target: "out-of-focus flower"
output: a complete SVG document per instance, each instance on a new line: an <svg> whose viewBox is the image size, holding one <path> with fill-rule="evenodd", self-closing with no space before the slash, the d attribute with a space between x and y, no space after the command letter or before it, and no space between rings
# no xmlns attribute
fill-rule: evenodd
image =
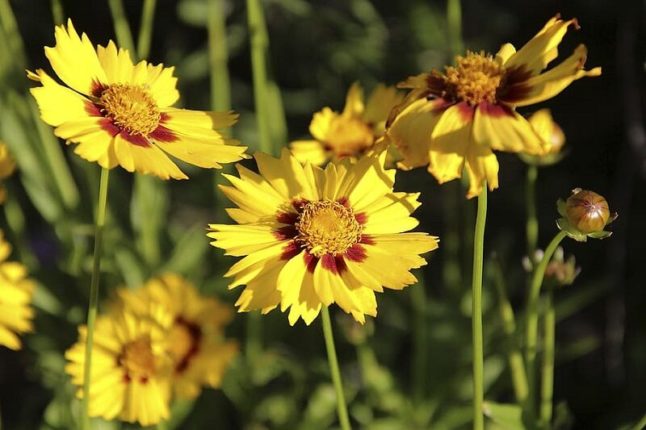
<svg viewBox="0 0 646 430"><path fill-rule="evenodd" d="M540 155L546 152L545 146L528 121L516 112L516 108L541 102L558 94L573 81L586 76L599 76L601 68L584 69L587 52L585 45L579 45L571 56L546 72L542 72L558 54L557 48L570 26L578 27L575 19L564 21L557 16L549 20L535 36L518 51L510 43L504 44L495 56L472 52L457 57L455 66L446 67L444 73L436 70L409 78L398 86L411 90L400 105L391 112L387 133L404 158L399 165L406 169L427 165L429 171L441 183L462 177L463 167L466 167L470 182L468 197L478 196L486 180L491 191L498 187L498 162L493 150Z"/></svg>
<svg viewBox="0 0 646 430"><path fill-rule="evenodd" d="M557 201L557 210L562 217L556 221L559 228L572 238L578 241L586 241L587 237L602 239L610 236L611 232L604 230L606 226L615 220L619 214L610 212L609 207L605 198L598 194L592 191L577 188L572 191L572 195L565 201L561 200Z"/></svg>
<svg viewBox="0 0 646 430"><path fill-rule="evenodd" d="M363 89L357 82L349 88L344 109L340 114L327 107L314 114L309 128L311 136L315 139L294 141L290 144L293 155L302 163L307 162L317 165L322 165L331 158L340 159L346 157L355 159L373 148L376 143L383 137L385 123L391 109L401 101L402 97L395 88L377 85L364 105Z"/></svg>
<svg viewBox="0 0 646 430"><path fill-rule="evenodd" d="M43 85L30 90L39 105L43 121L55 127L55 134L69 142L79 143L74 151L83 158L110 169L119 165L128 171L154 175L164 179L186 179L187 177L166 154L202 168L220 168L221 164L241 160L246 147L236 146L237 142L225 137L215 130L230 127L237 119L237 114L231 113L194 111L170 107L179 99L173 67L165 68L162 64L154 66L143 61L134 65L127 50L118 49L111 40L106 47L98 46L96 51L86 34L79 37L70 19L66 26L55 27L56 46L45 48L45 53L54 71L66 86L60 85L41 69L28 73L29 78Z"/></svg>
<svg viewBox="0 0 646 430"><path fill-rule="evenodd" d="M554 120L549 109L541 109L530 116L528 120L532 128L543 143L545 149L545 153L541 155L532 155L523 153L519 153L520 158L529 165L546 166L554 164L560 161L564 157L565 153L563 149L566 139L562 129Z"/></svg>
<svg viewBox="0 0 646 430"><path fill-rule="evenodd" d="M15 170L16 165L14 160L9 153L7 146L4 143L0 142L0 180L3 180L12 175ZM4 203L6 199L6 190L4 186L0 185L0 204Z"/></svg>
<svg viewBox="0 0 646 430"><path fill-rule="evenodd" d="M89 416L111 420L116 418L129 422L137 422L144 426L152 425L169 418L168 404L171 388L169 378L173 364L166 350L167 338L172 322L171 315L158 308L146 315L136 314L124 308L114 310L110 314L97 317L95 328L91 368L92 380L89 396ZM79 387L77 393L80 398L85 394L82 389L84 378L85 348L87 330L83 325L79 330L79 340L65 354L68 361L66 372L71 375L73 384Z"/></svg>
<svg viewBox="0 0 646 430"><path fill-rule="evenodd" d="M224 328L233 318L233 309L213 298L202 296L193 285L180 276L168 273L147 282L141 289L121 289L118 294L128 308L136 312L145 314L151 306L161 306L170 316L173 321L167 334L167 352L174 362L171 377L174 393L180 398L196 398L204 385L214 388L220 387L223 375L238 352L238 346L236 342L224 339Z"/></svg>
<svg viewBox="0 0 646 430"><path fill-rule="evenodd" d="M570 255L566 261L563 247L557 247L551 260L548 264L545 271L545 283L555 287L571 285L582 270L576 266L576 260L574 255ZM529 257L524 257L522 262L525 270L530 273L535 269L535 265L541 261L544 255L543 251L539 249L536 252L531 261Z"/></svg>
<svg viewBox="0 0 646 430"><path fill-rule="evenodd" d="M24 265L18 262L7 261L12 249L10 244L4 240L4 234L0 230L0 344L17 351L23 346L18 335L33 330L32 321L34 313L31 303L35 285L33 281L27 277L27 271Z"/></svg>
<svg viewBox="0 0 646 430"><path fill-rule="evenodd" d="M300 317L309 325L320 312L321 307L335 303L361 323L365 322L365 315L375 316L377 311L375 292L382 292L384 287L399 290L417 281L410 271L427 263L420 255L438 247L437 238L421 232L404 233L414 228L419 222L409 215L419 206L416 194L393 192L395 170L384 170L385 152L362 157L355 163L344 161L329 163L325 169L307 163L303 166L285 150L279 160L261 152L255 155L259 170L259 175L237 164L239 177L225 175L233 186L221 186L221 191L239 207L227 211L239 225L211 224L208 236L213 239L212 245L224 249L228 255L243 257L224 276L235 277L229 288L247 285L236 304L240 311L262 310L265 314L280 305L282 312L290 308L289 321L293 325Z"/></svg>

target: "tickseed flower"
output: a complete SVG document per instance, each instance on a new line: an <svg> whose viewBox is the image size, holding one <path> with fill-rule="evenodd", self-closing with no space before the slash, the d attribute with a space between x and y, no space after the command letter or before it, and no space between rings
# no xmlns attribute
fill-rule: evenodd
<svg viewBox="0 0 646 430"><path fill-rule="evenodd" d="M33 330L32 321L34 313L31 304L35 283L27 277L27 270L21 263L7 261L12 249L9 243L4 240L2 231L0 231L0 344L14 350L18 350L23 346L18 335Z"/></svg>
<svg viewBox="0 0 646 430"><path fill-rule="evenodd" d="M609 207L605 198L594 192L577 188L572 191L572 195L565 201L561 200L557 201L557 210L562 217L556 221L559 228L572 238L578 241L586 241L587 237L602 239L610 236L611 232L604 230L606 226L615 220L619 214L610 212Z"/></svg>
<svg viewBox="0 0 646 430"><path fill-rule="evenodd" d="M383 137L385 123L391 109L401 101L402 97L395 88L380 84L373 90L365 104L362 87L358 83L354 83L350 88L347 94L344 109L340 114L327 107L314 114L309 129L310 133L314 139L295 141L291 143L291 149L294 156L301 162L309 162L316 165L322 165L331 158L340 159L346 157L355 159L373 148L376 143Z"/></svg>
<svg viewBox="0 0 646 430"><path fill-rule="evenodd" d="M519 153L520 158L529 165L544 166L552 165L558 162L564 157L565 153L563 149L566 139L563 131L559 125L554 121L549 109L542 109L529 116L528 121L536 135L541 139L545 152L540 155L532 155L523 153Z"/></svg>
<svg viewBox="0 0 646 430"><path fill-rule="evenodd" d="M89 416L111 420L116 418L128 422L138 422L143 426L155 424L169 417L168 404L171 390L169 377L172 367L172 361L166 352L167 337L172 319L158 307L144 316L135 314L126 309L118 309L111 313L97 317L95 328L91 370L92 374L92 382L89 395ZM77 392L78 397L83 397L84 363L85 355L86 327L79 328L79 341L64 354L69 362L66 367L66 372L71 375L73 384L80 387Z"/></svg>
<svg viewBox="0 0 646 430"><path fill-rule="evenodd" d="M588 50L580 44L571 56L546 72L541 73L557 55L557 47L570 26L579 27L575 19L564 21L557 16L553 18L527 43L518 52L510 43L504 44L495 56L484 53L469 52L464 56L457 56L455 66L449 66L442 72L436 70L409 78L398 86L411 90L402 103L392 112L387 133L404 158L399 165L406 169L427 165L429 171L441 183L461 177L465 166L470 180L470 186L467 197L479 195L485 180L491 190L498 187L498 161L492 150L527 153L533 155L542 155L546 150L545 145L532 129L528 121L516 112L516 108L541 102L558 94L572 82L585 76L599 76L602 69L583 70Z"/></svg>
<svg viewBox="0 0 646 430"><path fill-rule="evenodd" d="M407 232L419 223L409 215L419 206L418 193L393 192L395 170L384 170L385 151L362 157L355 164L347 160L330 163L324 169L308 163L302 165L285 149L279 159L260 153L255 154L259 175L237 164L239 177L225 175L233 186L221 186L221 191L239 207L228 209L228 214L240 225L211 224L208 236L213 239L212 245L226 250L227 255L242 257L225 275L234 278L229 288L246 285L236 304L240 311L262 310L264 314L280 305L282 311L290 310L288 318L292 326L300 317L309 325L320 312L321 307L335 303L361 323L365 322L365 315L375 316L377 312L375 292L383 292L383 287L399 290L417 281L409 270L425 265L425 260L419 255L437 248L438 238L419 232Z"/></svg>
<svg viewBox="0 0 646 430"><path fill-rule="evenodd" d="M29 78L43 85L30 90L38 103L43 121L55 127L54 133L68 142L78 143L75 152L84 159L95 162L107 169L119 165L128 171L154 175L164 179L186 179L187 177L167 155L202 168L219 168L221 163L233 162L242 158L245 147L236 146L236 141L224 137L216 130L231 126L238 118L234 113L192 111L170 107L179 99L173 67L167 68L160 64L155 66L142 61L134 65L127 50L117 48L111 40L106 47L98 45L96 51L85 33L80 38L70 20L66 26L55 27L56 46L45 48L45 53L54 71L66 86L60 85L41 69L28 73Z"/></svg>
<svg viewBox="0 0 646 430"><path fill-rule="evenodd" d="M10 176L15 170L16 165L14 160L9 153L7 146L4 143L0 142L0 180L3 180ZM4 186L0 185L0 204L6 200L6 190Z"/></svg>
<svg viewBox="0 0 646 430"><path fill-rule="evenodd" d="M169 328L166 349L173 362L171 378L174 392L178 397L187 398L198 397L202 384L214 388L220 387L223 375L238 352L237 342L224 340L224 328L233 318L233 309L213 298L202 296L192 284L178 275L169 273L148 281L141 289L120 289L118 294L128 308L140 313L145 313L150 306L159 305L169 314L173 322Z"/></svg>

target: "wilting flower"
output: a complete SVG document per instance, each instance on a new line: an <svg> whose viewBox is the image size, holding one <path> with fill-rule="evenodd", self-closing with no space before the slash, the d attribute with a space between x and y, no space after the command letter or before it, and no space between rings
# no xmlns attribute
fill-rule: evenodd
<svg viewBox="0 0 646 430"><path fill-rule="evenodd" d="M171 107L179 98L173 67L154 66L143 61L134 65L127 50L118 49L111 40L106 47L100 46L95 50L85 33L80 38L70 20L67 27L60 26L55 29L56 45L44 49L54 71L67 86L60 85L41 69L28 73L29 78L43 85L30 90L39 104L42 120L55 127L55 134L69 142L79 143L74 151L84 159L96 162L104 168L112 168L119 165L130 172L152 174L164 179L186 179L187 177L166 154L202 168L219 168L220 164L240 160L246 147L236 146L236 141L223 137L216 129L229 127L237 120L235 113L207 112L179 109Z"/></svg>
<svg viewBox="0 0 646 430"><path fill-rule="evenodd" d="M144 426L155 424L169 417L170 378L172 362L166 351L167 338L172 320L169 314L157 307L146 315L135 314L125 309L118 309L107 315L99 316L96 320L91 368L92 380L89 396L89 415L93 417L101 417L108 420L117 418L129 422L138 422ZM66 372L71 375L73 384L82 387L84 378L85 347L87 330L85 326L79 329L79 341L64 354L69 362L66 367ZM80 398L85 394L80 387L77 393Z"/></svg>
<svg viewBox="0 0 646 430"><path fill-rule="evenodd" d="M0 344L14 350L19 350L22 345L18 335L32 330L32 321L34 312L31 306L32 297L35 286L33 281L27 277L27 270L21 263L6 261L11 252L11 245L4 240L2 231L0 231Z"/></svg>
<svg viewBox="0 0 646 430"><path fill-rule="evenodd" d="M559 228L572 238L578 241L586 241L587 237L602 239L610 236L611 232L604 230L606 226L615 220L619 214L610 212L608 204L604 197L592 191L577 188L572 190L572 194L566 201L560 200L557 203L557 210L562 217L556 221Z"/></svg>
<svg viewBox="0 0 646 430"><path fill-rule="evenodd" d="M219 387L226 369L239 350L236 342L224 340L224 327L231 321L233 313L230 307L221 303L214 298L202 296L191 283L176 274L165 274L147 282L143 287L135 290L123 289L119 291L119 295L129 309L145 314L150 306L161 306L173 321L167 333L167 351L173 362L171 377L174 392L178 397L193 398L199 395L202 384L215 388Z"/></svg>
<svg viewBox="0 0 646 430"><path fill-rule="evenodd" d="M516 112L516 108L541 102L558 94L573 81L586 76L599 76L601 68L583 69L588 51L584 45L579 45L571 56L546 72L541 73L558 54L557 47L570 26L578 27L575 19L564 21L555 16L526 44L518 51L509 43L502 46L495 57L484 53L467 52L466 56L457 56L455 66L446 67L444 72L434 71L409 78L398 86L411 89L402 104L393 111L389 121L388 134L403 156L400 166L408 169L428 164L428 169L440 183L461 177L465 166L471 182L467 197L478 196L486 180L491 190L498 187L498 161L492 150L518 152L539 155L546 151L545 145L532 129L528 121Z"/></svg>
<svg viewBox="0 0 646 430"><path fill-rule="evenodd" d="M561 160L565 154L563 148L566 140L564 132L561 128L554 120L549 109L541 109L530 116L528 120L533 130L541 140L545 149L544 153L540 155L532 155L523 153L519 153L520 158L525 162L531 165L542 166L546 166L554 164Z"/></svg>
<svg viewBox="0 0 646 430"><path fill-rule="evenodd" d="M3 143L0 142L0 180L3 180L10 176L14 171L16 166L15 162L9 153L7 146ZM0 204L4 202L6 198L6 189L0 185Z"/></svg>
<svg viewBox="0 0 646 430"><path fill-rule="evenodd" d="M398 290L417 281L409 271L426 263L421 254L437 248L437 238L421 232L407 232L419 223L409 215L419 206L416 193L393 192L395 170L384 170L385 152L363 157L353 164L348 161L329 163L325 169L308 164L302 165L285 150L279 160L261 153L255 154L259 175L238 164L239 177L226 176L233 186L221 186L222 192L239 207L227 211L239 225L212 224L208 236L214 239L211 245L224 249L228 255L244 257L232 266L225 276L235 277L229 288L247 284L236 304L240 311L262 310L264 314L280 305L282 312L290 307L289 320L292 325L300 318L310 325L322 307L335 303L363 324L366 315L375 316L377 311L375 292L382 292L384 287Z"/></svg>
<svg viewBox="0 0 646 430"><path fill-rule="evenodd" d="M355 159L373 148L375 144L383 137L385 123L391 109L400 102L402 98L395 88L377 85L364 105L363 89L357 82L349 88L344 109L340 114L327 107L314 114L309 129L310 133L314 139L291 142L291 151L300 162L309 162L316 165L321 165L331 158L340 159L346 157Z"/></svg>

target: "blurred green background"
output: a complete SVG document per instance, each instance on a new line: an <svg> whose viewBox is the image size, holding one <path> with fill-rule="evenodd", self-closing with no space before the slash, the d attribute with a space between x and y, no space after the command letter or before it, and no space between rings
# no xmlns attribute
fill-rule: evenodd
<svg viewBox="0 0 646 430"><path fill-rule="evenodd" d="M357 80L370 90L378 81L393 85L406 77L451 62L451 51L460 48L493 52L505 41L521 47L555 13L578 18L582 29L568 33L560 49L562 59L581 42L589 47L588 67L603 66L603 76L577 82L556 98L546 103L567 136L568 156L555 166L540 169L537 195L541 230L539 244L544 247L556 231L556 199L565 197L577 186L600 192L620 215L609 240L584 243L564 242L565 252L575 254L582 273L573 285L557 291L557 357L555 396L561 428L614 429L635 421L646 412L646 280L646 135L644 124L644 62L646 58L646 6L640 1L462 1L462 40L449 37L446 3L442 1L332 0L264 0L270 44L269 64L284 106L290 139L305 137L312 114L326 105L341 111L348 86ZM35 300L35 332L25 336L25 347L18 353L0 347L0 404L4 429L65 429L74 427L73 390L64 371L63 351L76 340L76 326L84 322L91 265L93 207L96 201L99 167L79 159L38 120L23 69L48 68L42 46L53 46L53 18L50 0L1 0L0 16L4 35L0 49L0 135L18 162L18 172L7 181L9 200L0 211L0 225L15 248L13 258L24 262L40 285ZM378 296L379 316L361 329L336 309L337 341L354 426L374 430L469 428L471 416L470 313L470 235L476 202L463 200L458 182L440 187L423 169L398 173L397 190L421 191L420 229L441 236L441 247L418 274L423 282L400 293L387 292ZM134 181L128 172L116 168L111 178L102 283L104 298L118 285L134 286L154 274L168 269L184 274L207 292L233 304L239 293L227 291L222 275L233 260L207 245L205 224L226 219L221 209L229 204L215 191L215 173L186 167L189 182ZM250 357L241 357L227 375L222 391L206 390L195 404L178 404L168 428L273 429L328 429L336 423L334 392L329 377L320 324L289 326L286 316L275 310L259 323L261 344ZM513 400L505 354L508 342L503 335L496 305L492 256L499 260L513 304L521 308L524 300L524 185L526 166L514 155L500 154L500 188L490 195L485 268L485 398L499 403ZM208 0L158 0L149 61L176 66L183 107L210 109L210 92L207 26ZM242 0L223 1L226 16L232 108L242 115L232 133L253 151L258 150L246 10ZM62 12L97 45L115 37L107 2L62 0ZM125 0L126 12L136 41L142 5L140 0ZM239 314L227 334L244 342L248 334L247 315ZM100 428L137 428L130 425L106 424ZM276 137L282 135L278 116L273 128ZM10 5L16 20L14 28L6 8Z"/></svg>

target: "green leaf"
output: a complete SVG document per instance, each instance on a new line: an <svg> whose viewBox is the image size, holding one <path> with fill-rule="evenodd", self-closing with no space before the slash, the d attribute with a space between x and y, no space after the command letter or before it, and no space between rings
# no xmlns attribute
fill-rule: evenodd
<svg viewBox="0 0 646 430"><path fill-rule="evenodd" d="M501 404L487 401L484 405L484 414L488 417L495 423L505 430L525 430L526 428L523 422L522 413L522 409L520 406L511 404Z"/></svg>

